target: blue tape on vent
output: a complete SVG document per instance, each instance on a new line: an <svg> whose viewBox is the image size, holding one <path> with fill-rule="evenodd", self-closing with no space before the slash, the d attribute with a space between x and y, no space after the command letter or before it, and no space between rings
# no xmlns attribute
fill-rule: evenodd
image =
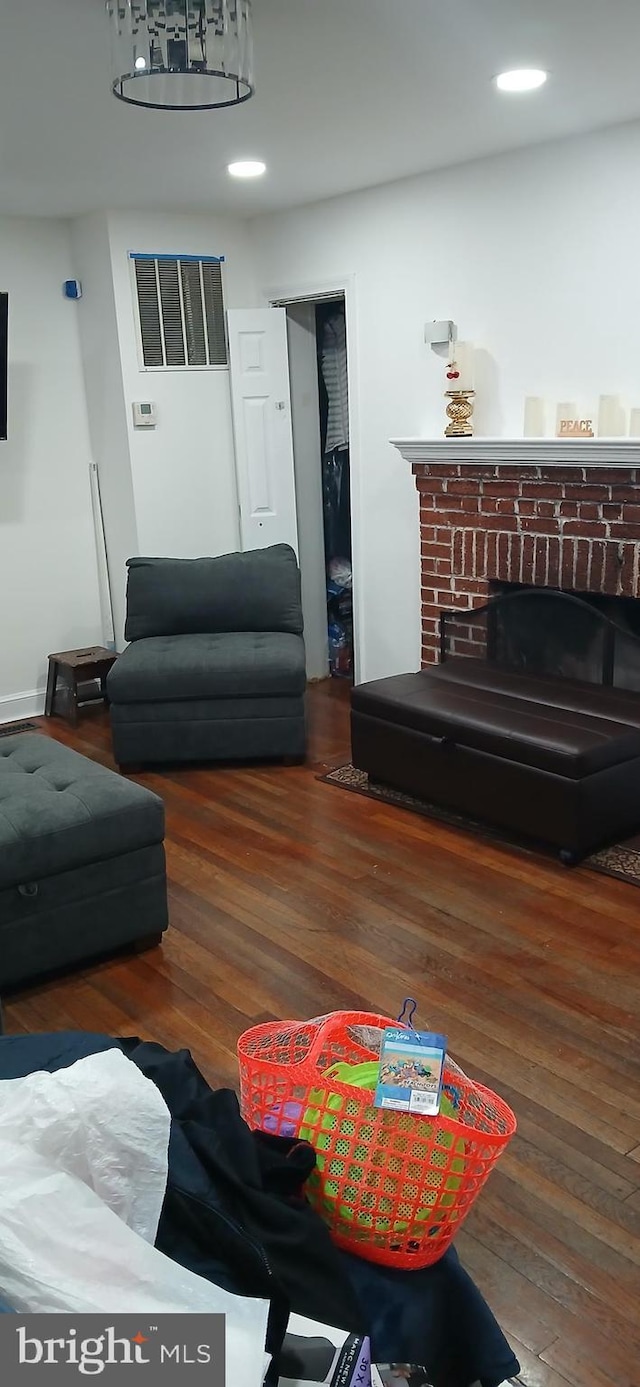
<svg viewBox="0 0 640 1387"><path fill-rule="evenodd" d="M225 263L225 256L178 254L160 253L162 254L130 252L128 257L133 260L150 261L175 261L195 263L214 264L220 264Z"/></svg>

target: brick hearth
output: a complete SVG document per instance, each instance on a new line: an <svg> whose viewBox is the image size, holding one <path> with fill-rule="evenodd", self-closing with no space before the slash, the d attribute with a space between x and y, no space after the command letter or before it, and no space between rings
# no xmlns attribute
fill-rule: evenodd
<svg viewBox="0 0 640 1387"><path fill-rule="evenodd" d="M470 464L444 461L412 464L420 501L422 616L422 663L435 662L438 657L438 617L442 608L480 606L487 598L493 581L565 588L574 591L633 597L640 596L640 467L527 465L496 463Z"/></svg>

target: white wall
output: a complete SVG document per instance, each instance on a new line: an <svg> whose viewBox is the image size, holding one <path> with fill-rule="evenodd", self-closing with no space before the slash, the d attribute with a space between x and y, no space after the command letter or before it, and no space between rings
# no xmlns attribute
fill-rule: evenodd
<svg viewBox="0 0 640 1387"><path fill-rule="evenodd" d="M247 229L232 221L208 217L137 213L109 214L109 236L135 508L139 553L191 557L231 551L240 545L228 371L223 370L189 371L146 371L141 367L138 352L129 251L225 255L224 287L226 308L251 307L256 299ZM152 400L157 406L156 430L134 431L130 405L137 400Z"/></svg>
<svg viewBox="0 0 640 1387"><path fill-rule="evenodd" d="M638 270L640 195L632 173L640 165L640 125L633 125L390 185L282 214L257 219L252 228L260 293L308 290L355 275L351 322L355 329L358 370L350 375L357 423L352 462L362 616L362 680L419 666L419 587L417 498L409 468L387 441L394 436L439 436L445 427L442 362L423 344L426 321L453 317L462 337L482 347L476 416L477 433L521 436L525 394L589 403L601 393L621 393L640 406L640 274Z"/></svg>
<svg viewBox="0 0 640 1387"><path fill-rule="evenodd" d="M76 304L63 300L62 283L74 274L67 225L53 221L1 218L0 223L0 287L9 292L9 440L0 444L0 721L33 715L43 708L48 653L93 644L101 639L100 610L89 479L90 445L84 397Z"/></svg>

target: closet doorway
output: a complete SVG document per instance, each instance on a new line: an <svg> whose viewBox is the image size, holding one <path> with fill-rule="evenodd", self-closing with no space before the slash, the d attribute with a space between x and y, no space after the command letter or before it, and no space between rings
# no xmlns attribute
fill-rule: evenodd
<svg viewBox="0 0 640 1387"><path fill-rule="evenodd" d="M351 454L346 306L344 293L292 301L280 300L278 305L286 308L299 558L301 570L308 678L313 679L332 678L353 682L355 661L353 577Z"/></svg>

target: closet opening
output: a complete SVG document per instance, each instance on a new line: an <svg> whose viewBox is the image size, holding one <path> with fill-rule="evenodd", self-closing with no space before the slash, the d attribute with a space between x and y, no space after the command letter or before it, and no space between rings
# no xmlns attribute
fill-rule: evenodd
<svg viewBox="0 0 640 1387"><path fill-rule="evenodd" d="M348 361L345 294L334 295L286 303L298 533L307 651L307 672L310 679L330 678L354 681L354 642L352 500L350 454Z"/></svg>

